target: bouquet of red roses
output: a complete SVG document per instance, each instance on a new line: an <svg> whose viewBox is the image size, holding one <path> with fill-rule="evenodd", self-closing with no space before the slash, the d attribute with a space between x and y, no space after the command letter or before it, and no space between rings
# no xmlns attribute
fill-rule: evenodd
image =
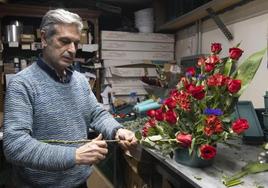
<svg viewBox="0 0 268 188"><path fill-rule="evenodd" d="M135 135L140 139L141 143L160 150L164 153L168 153L173 149L179 147L189 148L190 155L194 149L198 151L198 155L204 159L211 159L215 157L216 153L216 149L215 145L219 142L224 142L232 136L240 134L249 127L247 119L233 119L234 107L239 97L249 84L253 78L262 60L265 50L263 50L252 55L239 66L237 66L237 62L244 51L237 46L229 49L229 57L221 59L219 55L222 49L220 42L211 44L211 54L207 57L201 57L199 58L197 67L191 67L187 69L184 77L182 77L176 87L170 92L169 97L165 99L160 109L147 111L148 120L144 125L141 131Z"/></svg>

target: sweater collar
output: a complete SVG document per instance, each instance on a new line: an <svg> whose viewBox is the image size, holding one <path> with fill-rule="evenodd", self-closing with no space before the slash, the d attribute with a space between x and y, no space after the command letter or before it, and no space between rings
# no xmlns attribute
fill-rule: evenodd
<svg viewBox="0 0 268 188"><path fill-rule="evenodd" d="M74 69L72 65L71 65L65 69L66 75L67 76L63 77L57 74L57 73L54 69L44 62L44 60L40 57L39 56L37 63L38 66L43 70L52 78L57 82L64 83L68 83L72 80L71 79Z"/></svg>

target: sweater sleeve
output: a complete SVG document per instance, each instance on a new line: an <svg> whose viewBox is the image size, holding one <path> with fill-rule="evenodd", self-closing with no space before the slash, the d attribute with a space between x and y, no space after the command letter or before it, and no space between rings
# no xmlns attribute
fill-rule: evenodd
<svg viewBox="0 0 268 188"><path fill-rule="evenodd" d="M88 94L89 92L90 109L90 113L88 117L89 121L89 127L100 133L102 133L105 138L108 139L114 139L116 132L119 128L123 128L123 126L114 119L111 114L102 107L98 102L94 94L90 88L91 87L87 87Z"/></svg>
<svg viewBox="0 0 268 188"><path fill-rule="evenodd" d="M17 165L21 165L26 166L32 168L46 170L62 170L72 168L75 164L75 155L76 147L69 147L54 145L49 144L41 142L32 137L32 129L34 108L32 104L34 99L33 91L29 84L27 84L27 81L22 81L18 76L14 76L16 77L10 81L6 94L5 102L4 117L4 134L3 141L4 153L8 161Z"/></svg>

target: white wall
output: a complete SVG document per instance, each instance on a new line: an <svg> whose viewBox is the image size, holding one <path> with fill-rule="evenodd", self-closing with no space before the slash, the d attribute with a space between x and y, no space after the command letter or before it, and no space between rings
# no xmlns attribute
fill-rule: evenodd
<svg viewBox="0 0 268 188"><path fill-rule="evenodd" d="M212 42L218 42L222 44L223 49L221 53L221 57L228 56L228 52L229 48L234 46L238 43L241 42L240 48L244 50L243 56L239 60L240 63L251 54L264 48L267 47L268 31L268 1L258 0L227 12L219 16L227 26L234 38L232 41L228 41L221 31L215 25L212 20L208 20L202 23L202 46L201 53L208 54L210 53L210 47ZM240 100L251 100L253 103L255 108L264 108L263 96L268 89L268 79L267 56L265 55L261 65L250 85L240 98ZM196 54L197 44L195 26L193 26L177 32L176 57L178 61L182 57ZM251 8L255 6L255 9Z"/></svg>

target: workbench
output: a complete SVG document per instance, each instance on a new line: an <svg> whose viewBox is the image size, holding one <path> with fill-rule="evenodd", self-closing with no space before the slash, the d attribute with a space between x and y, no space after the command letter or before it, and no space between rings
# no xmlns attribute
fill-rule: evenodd
<svg viewBox="0 0 268 188"><path fill-rule="evenodd" d="M140 166L137 167L141 177L143 177L148 186L154 188L190 188L194 187L215 188L226 188L222 181L223 174L229 176L238 171L250 161L256 161L259 154L262 150L261 146L244 145L241 140L236 140L231 143L241 148L239 149L220 144L217 145L217 154L212 166L204 168L195 168L186 166L178 163L169 157L165 157L160 153L152 149L145 148L142 146L140 161L139 160ZM235 188L252 188L260 186L268 188L268 172L263 172L261 173L248 175L242 178L245 183L233 187Z"/></svg>

